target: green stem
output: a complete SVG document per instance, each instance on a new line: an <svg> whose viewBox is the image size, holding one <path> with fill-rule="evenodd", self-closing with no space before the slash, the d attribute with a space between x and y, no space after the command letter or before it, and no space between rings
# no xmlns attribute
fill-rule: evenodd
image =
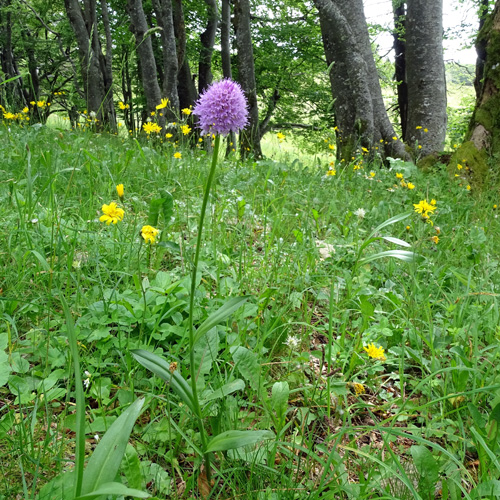
<svg viewBox="0 0 500 500"><path fill-rule="evenodd" d="M213 180L217 163L220 141L220 135L217 135L215 139L211 168L206 182L200 215L198 229L191 284L189 310L189 331L190 363L190 370L191 384L196 414L198 420L202 447L204 453L204 457L207 479L210 485L211 473L210 454L205 452L207 445L207 439L203 423L203 419L198 397L196 383L196 369L194 357L194 331L193 324L194 298L196 286L196 279L200 252L202 241L202 234L204 221L210 190Z"/></svg>

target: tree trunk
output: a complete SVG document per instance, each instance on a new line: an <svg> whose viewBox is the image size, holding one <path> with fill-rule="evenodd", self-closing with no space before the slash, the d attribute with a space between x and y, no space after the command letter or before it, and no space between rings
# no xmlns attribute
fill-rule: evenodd
<svg viewBox="0 0 500 500"><path fill-rule="evenodd" d="M442 18L442 0L407 0L406 36L406 70L408 89L408 105L407 142L411 147L421 146L420 154L425 155L442 151L445 142L447 120L446 105L446 85L442 41L443 37Z"/></svg>
<svg viewBox="0 0 500 500"><path fill-rule="evenodd" d="M406 76L406 45L405 36L406 14L405 4L403 0L399 0L399 4L393 1L394 27L393 37L394 39L393 45L395 53L395 79L397 86L397 97L402 135L402 140L407 141L407 132L406 128L407 124L408 108L408 94Z"/></svg>
<svg viewBox="0 0 500 500"><path fill-rule="evenodd" d="M204 0L207 6L207 11L208 19L205 31L200 35L201 45L199 60L199 79L198 92L200 93L208 87L212 82L213 76L211 70L213 52L218 21L218 15L217 0Z"/></svg>
<svg viewBox="0 0 500 500"><path fill-rule="evenodd" d="M101 107L104 97L104 89L102 75L99 62L99 54L95 53L93 44L88 29L88 24L86 20L89 14L85 17L78 0L64 0L66 11L72 28L76 38L80 57L80 61L83 84L88 111L95 114L96 118L102 121ZM93 26L90 26L91 31Z"/></svg>
<svg viewBox="0 0 500 500"><path fill-rule="evenodd" d="M476 98L479 98L481 92L482 82L485 64L486 56L486 41L483 39L478 37L475 45L477 54L476 65L476 73L474 83L476 94ZM479 28L478 33L482 30L488 14L489 0L480 0L479 15Z"/></svg>
<svg viewBox="0 0 500 500"><path fill-rule="evenodd" d="M12 26L11 1L7 1L6 18L4 23L2 23L1 31L3 32L3 47L0 47L1 64L2 70L5 75L5 80L19 76L14 59L14 56L12 42ZM5 93L5 95L11 97L11 101L7 104L14 109L22 108L26 104L23 97L22 86L22 79L19 78L6 84L6 88L2 89Z"/></svg>
<svg viewBox="0 0 500 500"><path fill-rule="evenodd" d="M477 43L485 47L484 70L479 95L466 137L466 141L470 141L474 146L476 150L495 156L500 152L500 78L498 68L500 64L500 0L497 0L494 10L488 16L477 38Z"/></svg>
<svg viewBox="0 0 500 500"><path fill-rule="evenodd" d="M116 131L117 129L116 117L113 99L113 75L112 70L113 48L113 44L108 12L108 5L106 0L101 0L101 11L106 43L106 51L105 55L101 54L101 69L104 77L105 105L105 112L107 115L107 121L109 124L112 131Z"/></svg>
<svg viewBox="0 0 500 500"><path fill-rule="evenodd" d="M259 122L255 74L252 43L250 27L250 9L249 0L235 0L234 5L234 22L236 37L236 43L238 58L238 70L239 76L238 80L245 94L248 101L249 111L249 123L247 127L240 132L240 150L242 157L246 157L250 152L257 158L262 156L260 141Z"/></svg>
<svg viewBox="0 0 500 500"><path fill-rule="evenodd" d="M230 38L230 21L231 9L230 0L222 0L221 19L221 57L223 76L225 78L232 78L231 61Z"/></svg>
<svg viewBox="0 0 500 500"><path fill-rule="evenodd" d="M372 147L374 130L373 113L373 106L367 76L366 64L356 47L356 40L353 32L347 20L335 2L331 0L313 0L319 12L320 24L334 102L336 124L338 128L337 145L337 156L339 160L350 161L358 147Z"/></svg>
<svg viewBox="0 0 500 500"><path fill-rule="evenodd" d="M336 0L336 4L345 17L353 33L356 43L356 47L365 63L366 69L366 78L371 97L373 113L373 136L371 137L372 153L379 152L384 158L388 156L406 158L407 154L401 141L392 139L396 135L387 113L384 102L379 78L373 54L365 16L363 6L362 0ZM382 154L381 144L384 145Z"/></svg>
<svg viewBox="0 0 500 500"><path fill-rule="evenodd" d="M173 12L174 32L177 43L177 54L179 71L178 72L178 82L177 84L179 100L179 105L181 109L191 107L196 101L198 96L193 76L186 55L186 36L183 10L181 0L173 0Z"/></svg>
<svg viewBox="0 0 500 500"><path fill-rule="evenodd" d="M173 122L180 111L179 106L179 99L177 87L178 75L178 63L176 43L173 20L172 4L171 0L154 0L153 3L157 16L158 23L162 29L161 35L162 43L163 65L163 79L162 86L163 94L170 100L170 105L166 110L165 114L168 121Z"/></svg>
<svg viewBox="0 0 500 500"><path fill-rule="evenodd" d="M160 104L162 98L157 76L156 63L151 40L142 3L142 0L127 0L127 8L131 22L130 28L136 39L136 52L141 64L141 75L143 88L146 100L146 108L147 116L151 116L151 112L156 111L156 105ZM164 116L158 120L160 125L163 127L165 122Z"/></svg>

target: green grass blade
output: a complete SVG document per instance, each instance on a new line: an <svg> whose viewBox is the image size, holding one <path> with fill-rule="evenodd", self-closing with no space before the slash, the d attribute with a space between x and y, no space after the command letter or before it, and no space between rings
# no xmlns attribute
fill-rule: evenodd
<svg viewBox="0 0 500 500"><path fill-rule="evenodd" d="M418 261L423 259L423 257L413 252L404 250L389 250L374 254L359 260L359 264L361 265L369 262L387 257L391 257L408 262L413 262Z"/></svg>
<svg viewBox="0 0 500 500"><path fill-rule="evenodd" d="M170 372L170 366L164 359L153 353L143 350L131 350L132 354L137 361L143 366L152 372L170 385L172 389L195 414L195 409L193 399L193 394L190 386L178 371Z"/></svg>
<svg viewBox="0 0 500 500"><path fill-rule="evenodd" d="M249 296L240 296L231 298L221 306L218 310L213 313L199 326L194 335L194 344L205 334L211 329L225 320L230 316L248 300Z"/></svg>

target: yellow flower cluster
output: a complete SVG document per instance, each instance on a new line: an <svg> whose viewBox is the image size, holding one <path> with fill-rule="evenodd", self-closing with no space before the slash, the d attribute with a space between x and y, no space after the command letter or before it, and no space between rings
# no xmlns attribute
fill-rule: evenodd
<svg viewBox="0 0 500 500"><path fill-rule="evenodd" d="M161 128L157 123L151 122L145 122L147 123L143 124L143 129L148 135L152 133L157 133L161 132L162 129Z"/></svg>

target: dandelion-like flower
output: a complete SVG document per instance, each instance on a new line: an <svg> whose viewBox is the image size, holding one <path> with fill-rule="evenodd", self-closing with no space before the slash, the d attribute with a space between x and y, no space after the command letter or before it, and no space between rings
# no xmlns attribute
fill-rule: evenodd
<svg viewBox="0 0 500 500"><path fill-rule="evenodd" d="M237 132L248 124L248 115L247 102L244 93L239 84L229 79L224 79L214 83L202 93L193 110L193 114L197 115L199 120L199 126L204 134L212 133L226 135L232 132Z"/></svg>
<svg viewBox="0 0 500 500"><path fill-rule="evenodd" d="M156 105L156 108L157 110L166 108L169 102L169 99L167 98L162 98L160 104Z"/></svg>
<svg viewBox="0 0 500 500"><path fill-rule="evenodd" d="M385 361L386 357L384 353L384 349L381 347L377 347L372 343L367 346L364 347L364 349L367 353L369 357L383 361Z"/></svg>
<svg viewBox="0 0 500 500"><path fill-rule="evenodd" d="M354 210L354 215L355 215L361 219L365 218L366 212L363 208L358 208L355 212Z"/></svg>
<svg viewBox="0 0 500 500"><path fill-rule="evenodd" d="M124 186L123 184L119 184L116 186L116 190L118 195L121 201L122 200L123 202L124 194Z"/></svg>
<svg viewBox="0 0 500 500"><path fill-rule="evenodd" d="M150 225L146 225L142 227L141 231L141 235L143 239L144 239L146 243L150 243L152 244L156 242L156 238L159 233L159 230Z"/></svg>
<svg viewBox="0 0 500 500"><path fill-rule="evenodd" d="M432 214L437 207L434 199L434 204L430 204L425 200L421 200L418 204L414 204L414 208L417 213L421 214L424 219L428 219Z"/></svg>
<svg viewBox="0 0 500 500"><path fill-rule="evenodd" d="M124 210L118 207L115 202L111 202L109 205L103 204L102 209L103 215L98 219L102 222L106 222L107 225L110 225L111 223L115 224L123 219L124 215Z"/></svg>

